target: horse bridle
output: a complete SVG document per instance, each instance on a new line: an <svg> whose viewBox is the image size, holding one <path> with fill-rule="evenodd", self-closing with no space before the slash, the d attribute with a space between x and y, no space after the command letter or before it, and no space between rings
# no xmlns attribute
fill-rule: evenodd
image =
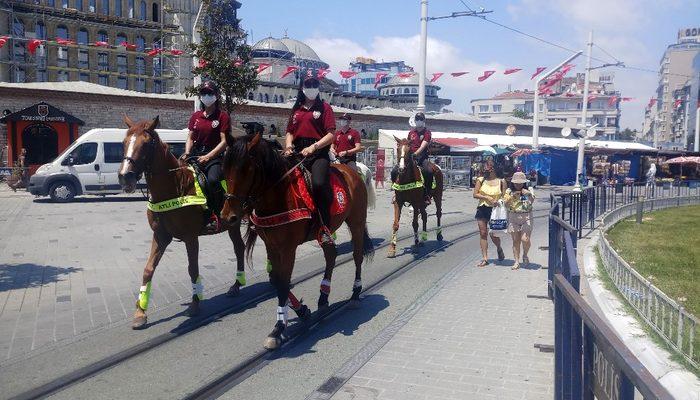
<svg viewBox="0 0 700 400"><path fill-rule="evenodd" d="M152 163L152 159L155 149L155 140L151 132L144 130L145 133L149 136L149 140L147 141L145 145L147 149L147 153L143 158L143 171L138 172L134 171L139 177L142 173L146 175L151 175L150 169ZM123 161L130 163L136 168L138 167L136 160L131 157L124 155Z"/></svg>

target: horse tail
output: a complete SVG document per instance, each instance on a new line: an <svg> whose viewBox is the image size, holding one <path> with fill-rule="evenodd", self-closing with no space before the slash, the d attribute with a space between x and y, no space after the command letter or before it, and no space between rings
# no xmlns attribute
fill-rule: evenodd
<svg viewBox="0 0 700 400"><path fill-rule="evenodd" d="M245 241L246 260L250 264L252 263L252 259L254 247L258 236L256 232L252 223L249 223L244 237Z"/></svg>
<svg viewBox="0 0 700 400"><path fill-rule="evenodd" d="M372 182L372 174L371 169L367 168L366 172L365 183L364 181L367 191L368 199L367 197L368 205L368 209L375 209L376 205L376 194L374 186Z"/></svg>
<svg viewBox="0 0 700 400"><path fill-rule="evenodd" d="M365 225L363 236L363 253L365 260L365 262L372 261L374 254L374 245L372 239L369 235L367 225Z"/></svg>

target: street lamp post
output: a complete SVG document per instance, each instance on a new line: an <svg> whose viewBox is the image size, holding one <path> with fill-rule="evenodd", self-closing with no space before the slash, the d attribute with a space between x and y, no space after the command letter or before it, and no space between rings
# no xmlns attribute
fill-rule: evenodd
<svg viewBox="0 0 700 400"><path fill-rule="evenodd" d="M593 41L593 31L590 31L589 36L586 65L584 80L584 89L582 103L581 123L583 127L583 131L585 132L587 128L587 114L589 90L589 78L591 66L591 60ZM585 135L580 135L579 141L576 174L576 183L574 187L574 191L581 190L581 178L583 173L583 169L585 153Z"/></svg>
<svg viewBox="0 0 700 400"><path fill-rule="evenodd" d="M427 69L427 33L428 11L428 0L421 0L421 27L420 50L419 75L419 81L418 100L417 111L425 111L425 84Z"/></svg>
<svg viewBox="0 0 700 400"><path fill-rule="evenodd" d="M201 40L200 34L198 30L198 25L200 22L200 18L202 17L204 4L201 3L194 22L192 26L192 44L199 44ZM197 75L193 75L193 85L196 89L201 83L201 77ZM197 97L194 97L194 112L198 111L199 105ZM192 59L193 64L193 68L197 67L199 62L198 58L193 56Z"/></svg>

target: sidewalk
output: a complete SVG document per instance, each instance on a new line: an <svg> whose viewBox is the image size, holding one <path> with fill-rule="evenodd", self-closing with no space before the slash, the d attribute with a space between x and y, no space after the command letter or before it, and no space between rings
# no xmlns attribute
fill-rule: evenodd
<svg viewBox="0 0 700 400"><path fill-rule="evenodd" d="M506 260L502 265L492 264L482 269L475 267L473 262L463 262L398 318L335 374L341 378L352 376L332 398L338 400L361 399L540 399L553 397L553 353L540 352L534 344L553 345L553 305L547 298L528 298L527 295L546 296L547 270L540 267L546 265L547 253L537 247L546 245L547 230L544 219L536 220L530 257L531 269L511 270L512 260ZM471 261L475 259L477 249L465 249L464 259ZM509 238L503 243L507 258L512 256ZM323 386L309 398L323 398ZM360 360L363 354L368 354L367 358ZM363 364L360 368L351 366Z"/></svg>

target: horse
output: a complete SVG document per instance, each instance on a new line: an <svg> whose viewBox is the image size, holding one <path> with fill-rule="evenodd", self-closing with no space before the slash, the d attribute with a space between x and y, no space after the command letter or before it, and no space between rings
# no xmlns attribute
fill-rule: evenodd
<svg viewBox="0 0 700 400"><path fill-rule="evenodd" d="M319 228L319 220L310 213L300 218L298 214L309 210L298 207L290 198L295 182L293 174L301 163L295 164L276 150L258 134L237 139L227 138L230 142L224 161L224 174L227 184L227 191L221 217L232 223L237 223L245 215L250 215L250 222L246 236L246 250L249 258L258 236L265 242L267 257L271 261L270 282L276 288L278 298L277 319L273 331L264 339L264 348L271 350L281 346L281 337L287 325L288 301L292 309L302 318L308 317L301 309L305 308L290 291L290 282L295 261L296 248L300 245L315 238ZM362 284L361 270L363 260L371 258L374 250L367 229L367 193L360 175L349 166L333 164L331 169L336 171L348 197L335 195L335 200L345 202L344 210L331 218L327 225L333 233L343 222L348 225L352 238L355 274L350 305L358 308ZM327 308L333 270L337 253L334 243L322 246L326 264L318 301L319 310ZM280 216L287 216L285 220L267 224L260 223L265 218L278 220Z"/></svg>
<svg viewBox="0 0 700 400"><path fill-rule="evenodd" d="M427 240L427 208L424 195L423 176L411 150L408 140L394 137L397 143L397 159L399 163L399 173L396 181L392 186L394 190L394 217L393 230L387 257L392 258L396 256L397 233L399 226L402 208L407 204L412 205L413 211L414 249ZM435 186L431 191L436 208L437 226L437 240L442 242L443 238L441 227L443 182L443 175L441 169L431 162ZM418 214L421 214L423 231L419 242L418 231Z"/></svg>
<svg viewBox="0 0 700 400"><path fill-rule="evenodd" d="M124 121L128 128L124 141L124 155L118 175L120 184L125 192L133 193L141 176L145 175L146 182L150 196L149 200L151 205L167 201L180 207L156 213L149 208L147 212L148 223L153 232L150 254L144 269L141 287L132 323L132 329L144 329L147 322L146 312L151 292L151 282L156 269L167 247L175 237L185 243L188 260L188 270L192 285L192 299L187 312L190 317L198 315L200 301L203 297L203 286L199 272L198 259L199 245L198 236L212 233L204 231L206 222L203 214L205 201L201 196L197 199L197 190L193 173L170 152L167 144L160 139L156 131L159 124L159 116L150 121L133 122L128 116L124 116ZM228 296L236 296L245 282L245 244L240 232L240 222L223 226L217 234L226 230L233 244L237 260L237 269L236 280L227 293ZM193 197L200 201L192 201Z"/></svg>
<svg viewBox="0 0 700 400"><path fill-rule="evenodd" d="M368 194L368 208L373 210L376 206L376 194L373 182L372 181L373 177L371 169L363 163L357 161L356 164L358 171L362 177Z"/></svg>

